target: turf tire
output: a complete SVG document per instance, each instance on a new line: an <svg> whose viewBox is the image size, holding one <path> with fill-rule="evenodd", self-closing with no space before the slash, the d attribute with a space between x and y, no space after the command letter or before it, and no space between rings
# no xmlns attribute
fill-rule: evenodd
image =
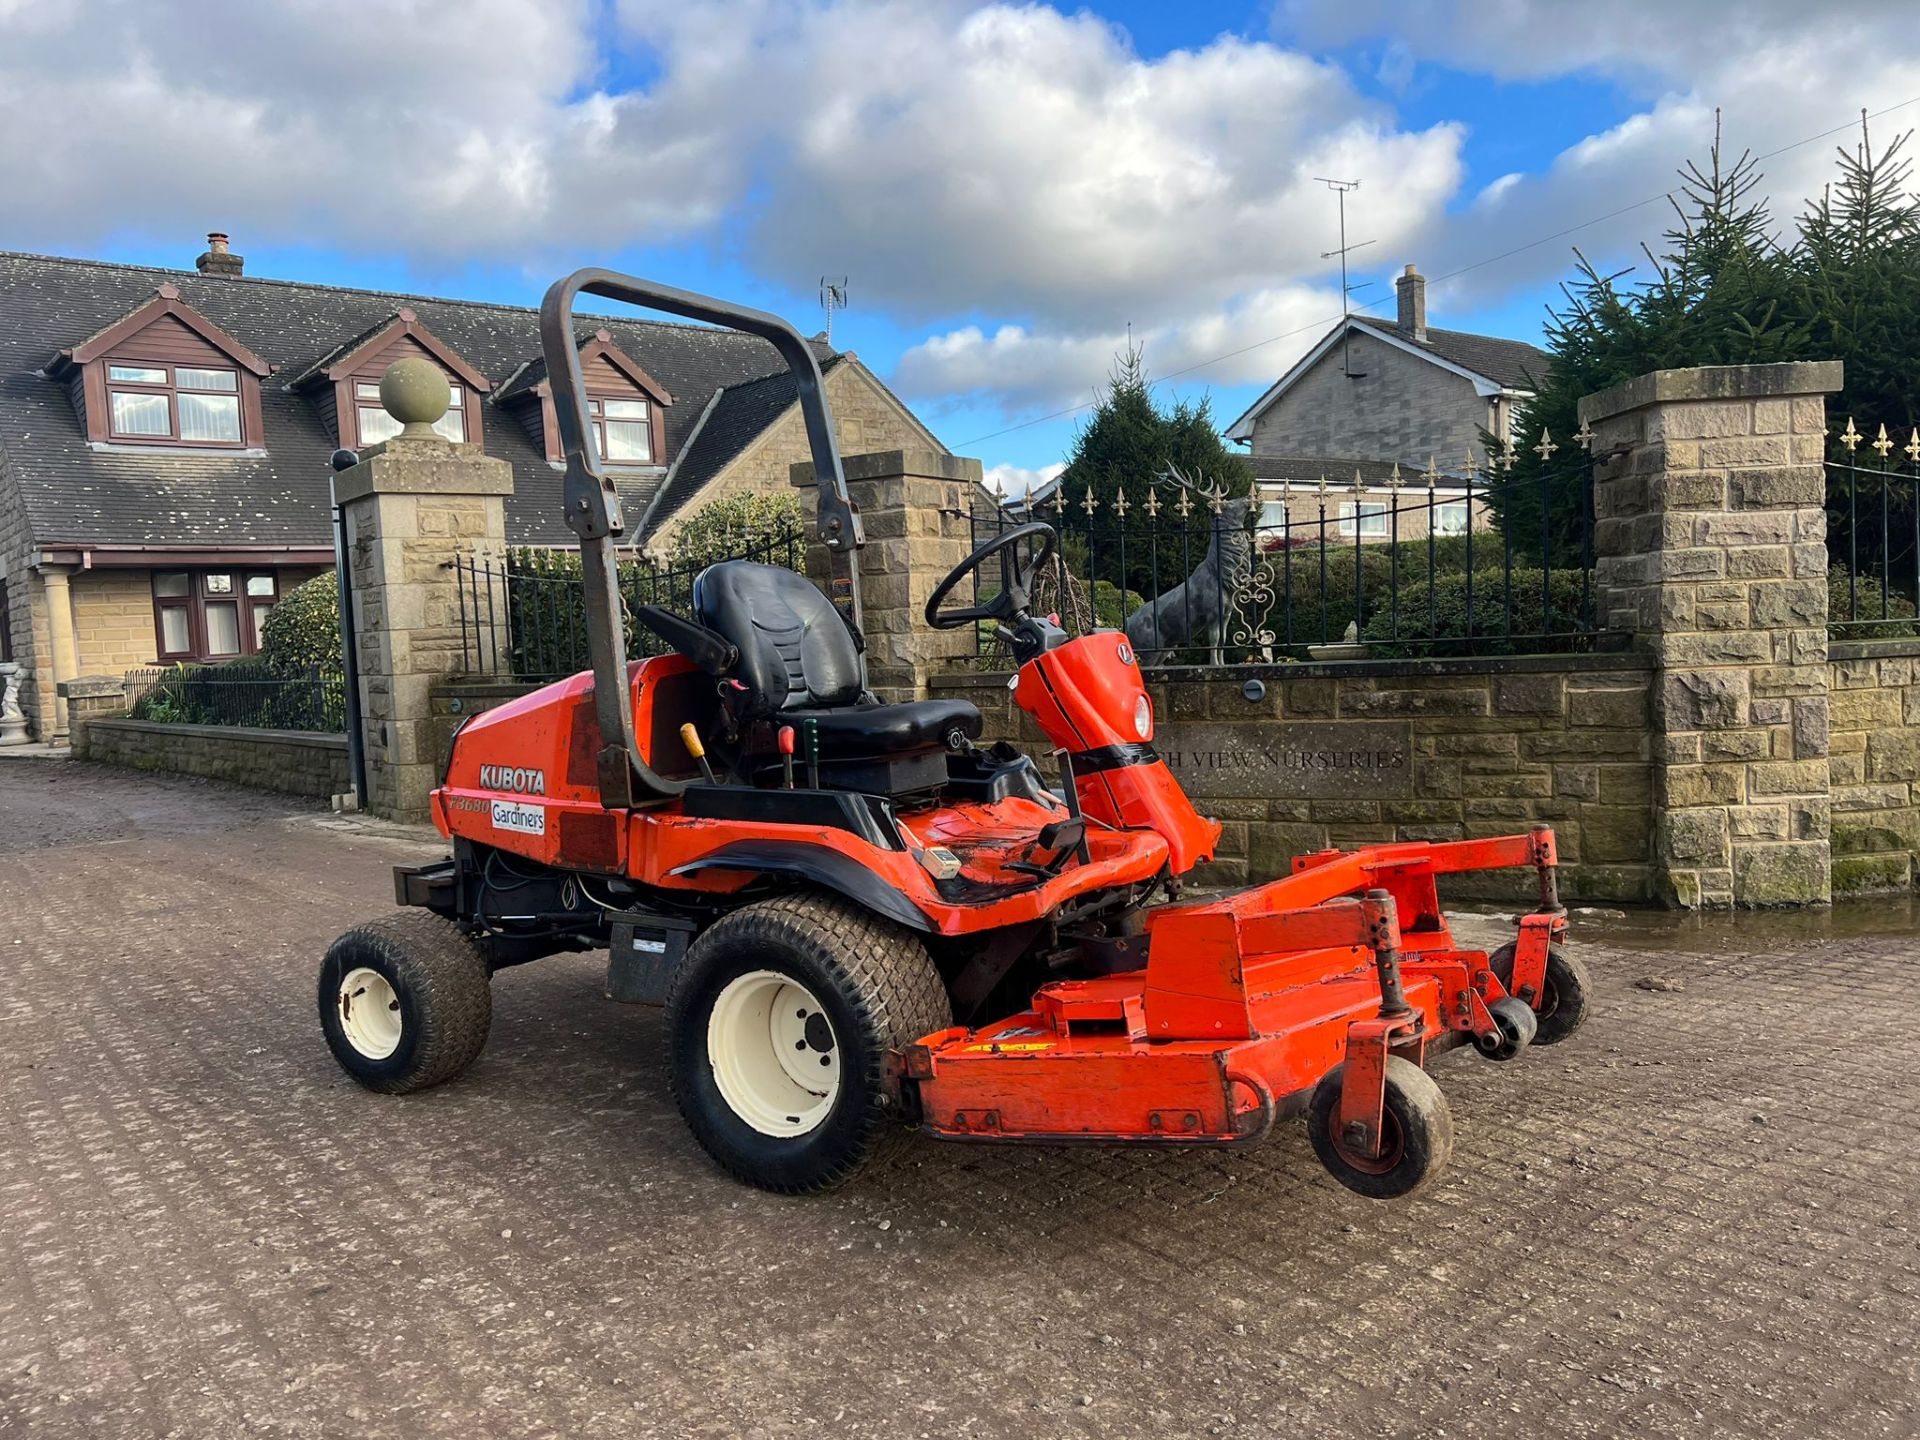
<svg viewBox="0 0 1920 1440"><path fill-rule="evenodd" d="M391 1094L408 1093L447 1081L464 1071L483 1049L491 1019L490 971L482 951L452 922L426 910L404 910L351 929L336 940L327 952L319 973L317 996L321 1026L329 1048L342 1068L368 1089ZM380 973L392 987L400 1005L401 1029L398 1047L377 1060L360 1052L346 1036L339 1011L342 979L362 966Z"/></svg>
<svg viewBox="0 0 1920 1440"><path fill-rule="evenodd" d="M880 1151L910 1134L906 1127L898 1055L915 1040L952 1024L947 990L923 945L914 934L844 899L803 892L758 903L724 916L697 938L675 976L666 1005L671 1092L694 1137L723 1170L749 1185L784 1194L813 1193L843 1183ZM828 1114L811 1131L790 1138L762 1134L735 1113L719 1091L708 1050L709 1016L728 983L756 969L789 974L819 998L841 1050L841 1089Z"/></svg>

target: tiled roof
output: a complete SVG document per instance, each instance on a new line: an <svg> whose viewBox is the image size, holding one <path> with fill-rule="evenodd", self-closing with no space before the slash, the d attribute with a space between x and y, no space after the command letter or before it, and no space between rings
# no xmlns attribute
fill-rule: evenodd
<svg viewBox="0 0 1920 1440"><path fill-rule="evenodd" d="M1428 327L1424 343L1395 325L1356 316L1353 323L1395 340L1422 348L1441 358L1510 389L1537 391L1550 366L1550 356L1529 342Z"/></svg>
<svg viewBox="0 0 1920 1440"><path fill-rule="evenodd" d="M1357 473L1364 485L1372 486L1387 483L1395 467L1391 461L1339 457L1264 455L1241 456L1257 481L1288 481L1300 484L1316 484L1324 476L1331 490L1350 486ZM1409 484L1418 483L1419 472L1401 468L1401 478Z"/></svg>
<svg viewBox="0 0 1920 1440"><path fill-rule="evenodd" d="M0 447L24 500L35 540L39 544L328 545L328 459L335 446L309 396L287 393L285 383L384 323L404 304L416 311L420 323L483 375L499 383L539 357L537 311L529 308L0 252ZM146 301L163 281L177 286L183 300L276 367L262 385L265 454L167 454L127 447L102 452L89 446L65 387L40 372L56 351L76 345ZM676 398L664 414L667 456L677 455L715 391L785 371L774 347L756 338L698 325L581 316L611 331L615 342ZM546 461L517 417L487 401L483 413L485 450L513 465L517 493L507 503L508 538L521 543L570 543L562 517L562 473ZM655 471L619 481L631 517L639 517L662 477ZM753 410L728 420L735 455L752 437L739 437Z"/></svg>
<svg viewBox="0 0 1920 1440"><path fill-rule="evenodd" d="M669 470L656 499L635 531L643 540L665 523L797 401L796 378L787 370L729 386L720 391L687 444ZM831 355L823 364L823 374L832 369L840 357Z"/></svg>

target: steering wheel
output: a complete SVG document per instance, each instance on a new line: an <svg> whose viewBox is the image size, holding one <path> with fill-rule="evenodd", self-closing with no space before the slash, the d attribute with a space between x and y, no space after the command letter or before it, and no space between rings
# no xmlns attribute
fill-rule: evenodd
<svg viewBox="0 0 1920 1440"><path fill-rule="evenodd" d="M1056 531L1045 522L1031 522L997 535L978 547L940 582L928 599L925 611L926 622L935 629L949 630L986 620L1012 624L1027 615L1034 579L1053 558L1057 543ZM983 604L943 611L942 603L961 582L996 555L1000 557L1001 591ZM1014 547L1034 537L1044 537L1043 546L1031 564L1021 568L1013 556Z"/></svg>

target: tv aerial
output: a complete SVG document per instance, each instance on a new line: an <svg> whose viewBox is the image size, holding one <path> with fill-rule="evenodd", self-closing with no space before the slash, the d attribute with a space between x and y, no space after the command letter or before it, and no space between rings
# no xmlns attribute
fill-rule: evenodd
<svg viewBox="0 0 1920 1440"><path fill-rule="evenodd" d="M826 314L825 341L831 347L833 322L836 311L844 310L849 307L848 288L848 277L844 275L836 281L824 275L820 282L820 302Z"/></svg>

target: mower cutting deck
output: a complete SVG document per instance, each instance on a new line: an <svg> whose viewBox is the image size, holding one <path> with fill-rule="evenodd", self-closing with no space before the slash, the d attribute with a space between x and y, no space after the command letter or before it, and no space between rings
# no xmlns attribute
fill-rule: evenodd
<svg viewBox="0 0 1920 1440"><path fill-rule="evenodd" d="M997 623L1018 667L1013 697L1051 740L1058 779L1007 745L979 746L980 714L967 702L878 703L865 687L856 551L861 545L812 351L778 319L603 272L580 272L548 292L541 328L568 463L567 516L582 542L592 670L475 717L462 726L432 812L452 857L395 872L402 914L348 931L327 953L317 993L323 1030L337 1060L368 1087L398 1093L452 1078L484 1045L493 970L564 951L607 947L612 999L665 1004L670 1077L683 1116L708 1153L739 1179L780 1191L812 1191L842 1180L909 1123L939 1138L1054 1143L1245 1144L1304 1111L1317 1155L1345 1186L1377 1198L1410 1194L1441 1172L1452 1144L1448 1107L1424 1066L1464 1040L1497 1061L1573 1033L1585 1014L1586 976L1565 950L1551 830L1493 839L1383 845L1299 857L1290 875L1217 898L1182 899L1181 878L1214 854L1221 826L1197 814L1155 750L1152 704L1126 638L1106 630L1072 638L1028 608L1033 578L1054 558L1053 530L1031 523L988 540L933 590L925 616L936 629ZM795 373L820 485L818 531L837 567L838 606L796 573L735 560L710 567L695 581L692 619L644 607L635 616L675 652L630 664L612 567L619 498L590 453L571 306L582 290L748 331L773 341ZM1457 948L1438 903L1438 876L1506 866L1536 870L1541 900L1513 943L1491 954ZM999 574L986 603L949 609L948 597L994 561Z"/></svg>

